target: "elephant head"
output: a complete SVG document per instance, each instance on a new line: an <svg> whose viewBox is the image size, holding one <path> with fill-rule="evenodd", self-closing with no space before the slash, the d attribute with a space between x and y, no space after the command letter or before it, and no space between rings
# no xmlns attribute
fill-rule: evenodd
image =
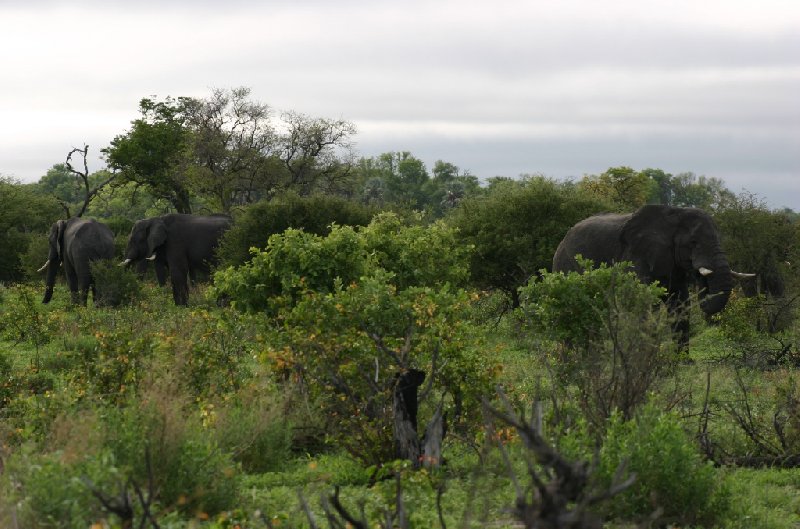
<svg viewBox="0 0 800 529"><path fill-rule="evenodd" d="M133 262L142 260L143 259L154 260L159 249L167 241L167 226L161 218L156 217L137 221L133 227L128 242L125 253L125 259L120 265L128 265Z"/></svg>
<svg viewBox="0 0 800 529"><path fill-rule="evenodd" d="M692 277L699 278L701 286L701 308L708 316L721 311L726 305L736 277L747 275L732 272L727 259L721 247L718 231L711 217L703 211L693 208L680 208L657 205L648 205L641 208L624 224L621 234L621 240L628 257L637 264L637 269L651 280L658 280L671 292L682 290Z"/></svg>
<svg viewBox="0 0 800 529"><path fill-rule="evenodd" d="M64 231L68 222L64 220L59 220L52 225L48 238L49 244L49 248L48 259L38 271L41 272L47 269L46 286L45 293L42 302L46 305L51 299L53 294L53 290L58 269L63 260L64 236Z"/></svg>

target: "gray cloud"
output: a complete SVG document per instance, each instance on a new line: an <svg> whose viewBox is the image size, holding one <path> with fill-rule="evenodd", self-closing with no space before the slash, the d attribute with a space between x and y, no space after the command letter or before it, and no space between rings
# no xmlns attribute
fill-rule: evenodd
<svg viewBox="0 0 800 529"><path fill-rule="evenodd" d="M671 172L691 171L725 179L734 191L744 187L768 197L772 205L800 208L791 175L798 175L800 151L800 5L780 0L647 3L630 0L541 2L499 0L490 4L474 1L304 1L254 2L235 0L222 7L216 2L53 2L1 4L0 63L5 79L0 85L0 173L35 180L75 145L88 142L96 153L134 120L139 99L151 95L207 96L211 87L250 86L254 97L276 108L352 120L361 130L356 140L364 156L391 150L410 150L429 163L442 158L483 176L541 172L560 178L600 172L611 166L660 167Z"/></svg>

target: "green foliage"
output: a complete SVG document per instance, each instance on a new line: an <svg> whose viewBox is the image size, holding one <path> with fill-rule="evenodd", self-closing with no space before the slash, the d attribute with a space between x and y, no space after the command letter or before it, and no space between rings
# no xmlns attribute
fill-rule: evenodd
<svg viewBox="0 0 800 529"><path fill-rule="evenodd" d="M49 342L54 330L54 324L45 308L39 302L39 293L32 287L25 285L18 285L6 292L0 311L0 337L16 342L26 342L32 345L38 352L41 347Z"/></svg>
<svg viewBox="0 0 800 529"><path fill-rule="evenodd" d="M182 319L180 328L168 335L162 334L157 335L156 348L173 358L182 384L194 398L203 399L215 398L230 394L241 388L252 377L247 360L250 352L248 336L250 332L251 321L248 316L236 312L228 311L216 314L204 309L194 310Z"/></svg>
<svg viewBox="0 0 800 529"><path fill-rule="evenodd" d="M626 212L633 211L646 204L648 199L651 195L654 182L650 179L645 171L637 172L628 166L610 168L599 176L585 176L578 185L588 193L596 197L601 201L613 205L615 211Z"/></svg>
<svg viewBox="0 0 800 529"><path fill-rule="evenodd" d="M153 350L153 338L146 335L142 336L134 326L122 325L112 331L96 331L94 335L96 342L94 347L81 349L79 361L81 370L77 373L73 382L80 392L93 395L98 399L111 402L122 402L129 396L137 393L138 386L146 376Z"/></svg>
<svg viewBox="0 0 800 529"><path fill-rule="evenodd" d="M219 432L217 441L220 447L232 455L235 462L239 463L245 472L256 473L274 472L286 468L292 458L292 425L285 417L284 400L274 393L263 395L247 395L233 403L227 403L215 415L216 431Z"/></svg>
<svg viewBox="0 0 800 529"><path fill-rule="evenodd" d="M453 230L439 223L427 227L404 224L396 214L385 213L377 216L367 227L360 230L347 226L332 226L331 232L324 237L293 229L271 236L266 250L254 253L251 261L243 266L219 271L215 275L214 286L208 294L213 297L225 295L239 308L254 311L266 310L274 311L283 304L292 304L303 291L332 292L337 284L348 285L378 269L386 270L394 275L393 283L399 288L417 285L462 284L466 273L465 260L469 249L457 244Z"/></svg>
<svg viewBox="0 0 800 529"><path fill-rule="evenodd" d="M470 297L465 292L443 287L415 287L399 290L391 283L392 275L378 271L374 276L364 277L357 283L338 288L332 293L308 293L291 309L282 313L283 327L279 334L285 347L273 349L268 355L276 367L291 368L300 375L311 395L320 401L324 416L332 418L327 431L338 443L367 464L379 464L394 459L392 397L398 375L413 369L422 370L432 381L434 394L447 400L452 420L456 425L475 420L480 396L490 389L494 371L480 352L466 322ZM423 417L429 417L432 411L429 406Z"/></svg>
<svg viewBox="0 0 800 529"><path fill-rule="evenodd" d="M287 303L291 304L303 290L332 291L336 279L348 283L354 281L365 271L366 252L353 228L336 226L327 237L320 237L300 230L290 229L270 237L266 250L254 252L252 260L239 268L230 268L216 272L214 278L214 285L209 292L210 297L225 296L231 300L234 306L242 310L275 312L280 306Z"/></svg>
<svg viewBox="0 0 800 529"><path fill-rule="evenodd" d="M627 419L631 417L639 405L646 401L648 393L675 359L670 316L660 299L665 290L656 284L645 284L640 282L628 263L618 263L612 266L603 265L593 270L590 261L578 260L586 272L580 273L543 273L541 280L531 282L521 290L522 304L518 316L537 335L557 342L550 363L559 384L576 384L585 417L601 432L609 415L618 408Z"/></svg>
<svg viewBox="0 0 800 529"><path fill-rule="evenodd" d="M741 344L747 343L756 338L759 334L758 330L759 322L765 322L766 315L763 296L746 297L738 293L734 293L729 299L724 311L716 316L715 320L719 323L719 329L726 338Z"/></svg>
<svg viewBox="0 0 800 529"><path fill-rule="evenodd" d="M426 372L438 394L449 396L458 420L463 420L468 409L474 409L481 390L487 389L491 374L485 363L477 359L466 323L469 294L455 287L466 279L468 249L456 245L453 230L440 223L429 226L404 224L396 214L379 214L368 226L356 232L355 228L334 226L328 236L322 237L291 229L271 237L266 251L255 254L250 264L217 272L211 296L226 294L236 308L274 313L281 324L268 358L277 369L296 369L314 399L320 399L326 416L335 418L328 431L365 462L380 463L392 459L392 392L398 376L413 368Z"/></svg>
<svg viewBox="0 0 800 529"><path fill-rule="evenodd" d="M8 403L14 398L18 391L13 364L9 357L10 355L6 352L0 349L0 409L5 408Z"/></svg>
<svg viewBox="0 0 800 529"><path fill-rule="evenodd" d="M550 269L556 248L570 227L580 220L604 209L604 205L596 199L583 194L573 185L541 177L529 177L520 181L496 180L483 195L466 199L449 216L448 223L458 229L457 235L460 246L474 246L470 267L471 282L475 287L483 289L498 289L506 293L516 304L518 288L541 269Z"/></svg>
<svg viewBox="0 0 800 529"><path fill-rule="evenodd" d="M282 233L289 228L301 229L307 233L323 236L329 234L332 224L343 226L363 226L369 223L375 212L374 209L340 197L318 194L306 197L301 197L291 192L269 200L264 200L247 207L243 213L237 217L234 226L226 232L221 241L218 253L221 259L221 267L241 265L251 258L250 248L265 249L270 235Z"/></svg>
<svg viewBox="0 0 800 529"><path fill-rule="evenodd" d="M0 176L0 248L4 248L0 255L0 281L15 281L25 278L26 272L24 257L33 234L46 233L50 225L59 215L58 203L51 197L41 196L34 185L24 185L14 180Z"/></svg>
<svg viewBox="0 0 800 529"><path fill-rule="evenodd" d="M441 222L425 225L420 224L421 218L417 215L414 223L408 225L397 215L388 213L379 215L365 228L359 231L366 250L378 266L394 275L392 282L399 290L413 286L429 286L445 284L456 286L464 286L468 278L468 270L466 265L473 248L458 241L457 231Z"/></svg>
<svg viewBox="0 0 800 529"><path fill-rule="evenodd" d="M94 306L99 307L116 307L132 304L141 297L140 284L136 275L132 270L120 266L112 260L99 260L91 263L91 272L95 285L95 293Z"/></svg>
<svg viewBox="0 0 800 529"><path fill-rule="evenodd" d="M765 529L783 529L796 523L800 506L800 497L797 493L800 482L800 477L796 469L763 469L731 468L722 472L725 478L724 485L730 492L731 500L727 515L719 526L728 529L748 529L754 527Z"/></svg>
<svg viewBox="0 0 800 529"><path fill-rule="evenodd" d="M186 124L186 113L193 100L181 97L176 99L168 97L162 101L146 98L141 99L139 106L141 117L132 122L130 130L115 137L103 152L111 169L120 171L120 177L117 184L132 182L145 186L153 196L170 202L179 213L191 213L190 196L184 177L178 169L183 152L187 144L190 132Z"/></svg>
<svg viewBox="0 0 800 529"><path fill-rule="evenodd" d="M86 480L101 488L111 488L116 486L121 477L111 454L105 453L95 459L73 462L67 462L64 454L56 452L48 454L21 453L10 459L8 469L17 479L16 487L8 493L18 499L17 512L22 527L55 527L75 529L84 529L103 517L103 510L92 494L85 481Z"/></svg>
<svg viewBox="0 0 800 529"><path fill-rule="evenodd" d="M797 295L800 290L800 280L792 265L800 260L800 229L785 212L770 211L763 202L753 195L743 193L725 202L725 206L717 209L714 216L722 235L723 248L732 268L739 271L758 274L756 278L741 281L742 289L749 297L760 293L763 297L749 303L753 318L747 327L754 327L758 332L779 333L790 328L796 320L798 304Z"/></svg>
<svg viewBox="0 0 800 529"><path fill-rule="evenodd" d="M368 161L362 160L362 170L368 167L367 174L373 178L380 178L386 191L385 201L403 205L412 209L423 209L427 201L425 186L430 178L423 162L407 151L401 152L388 152Z"/></svg>
<svg viewBox="0 0 800 529"><path fill-rule="evenodd" d="M556 341L569 342L580 350L586 350L592 343L606 338L608 332L606 315L610 312L638 315L644 318L651 312L660 313L660 299L666 290L657 284L647 284L640 282L628 263L618 263L611 266L603 263L594 269L592 261L577 259L585 272L555 273L543 273L540 280L532 280L520 290L523 302L522 313L533 330Z"/></svg>
<svg viewBox="0 0 800 529"><path fill-rule="evenodd" d="M730 498L727 489L721 487L710 462L705 462L683 429L676 415L660 412L652 406L645 406L634 420L625 421L619 413L612 416L600 452L599 479L606 484L610 484L619 465L627 460L626 470L636 474L636 483L629 489L608 501L608 513L616 519L634 519L647 517L657 508L662 508L661 518L682 526L700 524L706 526L721 518L729 507Z"/></svg>

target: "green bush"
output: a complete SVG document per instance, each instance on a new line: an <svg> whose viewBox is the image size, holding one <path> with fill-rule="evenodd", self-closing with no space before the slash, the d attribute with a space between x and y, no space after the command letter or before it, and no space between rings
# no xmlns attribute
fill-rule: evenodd
<svg viewBox="0 0 800 529"><path fill-rule="evenodd" d="M136 393L140 384L148 374L150 360L153 354L153 337L139 334L139 328L120 326L110 331L100 330L94 332L95 347L81 347L77 353L79 369L74 375L71 382L80 392L113 402L123 402L128 395Z"/></svg>
<svg viewBox="0 0 800 529"><path fill-rule="evenodd" d="M334 226L327 238L292 229L271 237L268 248L242 267L218 271L210 295L226 294L237 309L269 312L277 321L266 358L277 371L296 372L314 402L319 402L330 421L327 433L367 464L378 464L394 458L392 400L398 377L412 370L421 370L432 381L433 393L444 397L453 423L460 424L477 419L480 395L489 389L494 372L483 354L477 352L476 337L469 325L469 305L475 298L459 287L466 280L468 249L456 245L453 229L439 223L428 226L403 222L393 213L383 213L362 229ZM428 418L433 410L424 406L422 416Z"/></svg>
<svg viewBox="0 0 800 529"><path fill-rule="evenodd" d="M332 226L331 233L324 237L293 229L271 236L266 250L255 252L251 261L240 267L217 271L209 296L213 299L224 295L239 308L244 310L273 312L283 304L293 304L300 293L308 290L318 292L332 292L337 281L346 286L379 269L393 274L392 283L398 288L450 284L458 286L464 283L468 274L466 262L470 249L456 244L454 230L439 222L429 226L409 225L392 212L378 215L368 226L360 230L347 226Z"/></svg>
<svg viewBox="0 0 800 529"><path fill-rule="evenodd" d="M239 266L252 258L250 248L265 249L271 235L282 233L290 228L301 229L307 233L323 236L329 234L332 223L342 226L363 226L369 223L376 211L375 209L341 197L322 195L303 197L289 193L266 201L259 202L248 207L243 214L236 218L236 224L223 236L218 252L221 267L228 266Z"/></svg>
<svg viewBox="0 0 800 529"><path fill-rule="evenodd" d="M543 273L541 280L533 280L521 290L522 305L517 315L532 334L555 342L549 361L558 383L563 386L575 385L585 417L602 433L607 417L617 409L627 418L631 418L637 407L646 401L648 394L676 359L672 330L672 319L660 299L664 291L659 285L641 283L626 262L592 269L590 261L582 261L584 273Z"/></svg>
<svg viewBox="0 0 800 529"><path fill-rule="evenodd" d="M517 305L518 288L522 286L541 269L550 269L556 248L570 227L579 221L593 214L607 209L605 205L595 198L581 192L575 185L537 176L520 180L496 179L491 183L485 194L463 200L448 217L448 223L458 229L457 236L461 246L474 246L475 252L471 255L470 278L473 286L483 289L503 291Z"/></svg>
<svg viewBox="0 0 800 529"><path fill-rule="evenodd" d="M21 452L9 458L6 471L15 478L15 486L7 493L18 500L16 511L18 516L19 527L85 529L106 516L84 480L88 479L100 489L109 492L118 485L119 475L112 458L107 454L77 462L66 462L61 453L37 454Z"/></svg>
<svg viewBox="0 0 800 529"><path fill-rule="evenodd" d="M648 517L657 507L663 509L660 518L674 525L698 525L711 526L716 519L723 516L728 506L729 498L727 490L721 487L712 464L703 460L696 447L684 431L678 418L674 414L660 412L652 406L645 406L634 420L625 421L620 414L612 415L600 453L599 479L604 483L610 484L620 463L627 459L627 471L636 473L637 479L631 488L608 501L608 513L615 518L632 519Z"/></svg>
<svg viewBox="0 0 800 529"><path fill-rule="evenodd" d="M40 302L41 291L31 286L20 284L6 290L3 303L0 307L0 338L17 343L23 342L29 344L35 348L38 356L39 349L50 341L54 333L56 326L48 311Z"/></svg>
<svg viewBox="0 0 800 529"><path fill-rule="evenodd" d="M219 446L233 455L234 461L240 463L244 471L250 473L274 472L284 469L292 459L292 425L285 417L284 400L272 391L262 395L248 395L224 406L219 409L214 424Z"/></svg>
<svg viewBox="0 0 800 529"><path fill-rule="evenodd" d="M10 360L9 355L6 351L0 350L0 409L4 408L9 401L17 395L17 384L12 361Z"/></svg>
<svg viewBox="0 0 800 529"><path fill-rule="evenodd" d="M127 268L118 266L113 260L99 260L91 263L91 271L95 285L96 298L94 302L95 306L102 306L117 307L131 304L141 297L140 284L134 272Z"/></svg>
<svg viewBox="0 0 800 529"><path fill-rule="evenodd" d="M139 406L124 408L109 407L103 410L103 424L105 444L128 477L144 487L152 480L159 505L166 510L176 509L185 514L194 515L200 512L212 514L231 508L236 497L238 468L227 451L220 448L214 437L202 424L200 414L192 411L186 399L173 385L164 380L161 385L157 384L142 394Z"/></svg>

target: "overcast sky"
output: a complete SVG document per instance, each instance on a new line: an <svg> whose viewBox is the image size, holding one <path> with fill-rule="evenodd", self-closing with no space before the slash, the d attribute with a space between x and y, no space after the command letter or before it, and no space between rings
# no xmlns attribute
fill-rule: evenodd
<svg viewBox="0 0 800 529"><path fill-rule="evenodd" d="M764 197L770 206L800 208L800 3L796 0L676 0L672 1L528 0L485 0L187 1L0 1L0 174L34 182L73 148L88 144L95 155L138 117L138 100L150 96L209 96L212 88L250 87L252 98L279 110L293 110L312 116L350 120L357 125L356 148L363 157L407 149L431 167L440 158L482 178L537 173L559 178L578 178L621 165L722 178L733 192L749 191ZM105 166L100 158L90 158L91 172Z"/></svg>

